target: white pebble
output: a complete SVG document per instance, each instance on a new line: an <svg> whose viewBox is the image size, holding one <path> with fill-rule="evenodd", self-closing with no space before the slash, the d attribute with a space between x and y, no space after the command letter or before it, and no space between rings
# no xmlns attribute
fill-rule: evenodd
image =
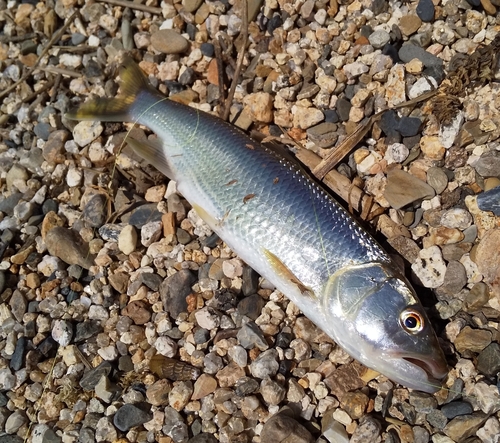
<svg viewBox="0 0 500 443"><path fill-rule="evenodd" d="M70 344L73 334L73 329L71 323L64 320L55 320L52 330L52 338L61 346L67 346Z"/></svg>
<svg viewBox="0 0 500 443"><path fill-rule="evenodd" d="M109 346L98 349L98 353L104 360L111 361L116 360L118 357L118 352L115 346L111 345L112 346Z"/></svg>
<svg viewBox="0 0 500 443"><path fill-rule="evenodd" d="M409 154L409 150L404 144L400 143L395 143L388 146L386 153L384 157L387 161L388 164L395 163L401 163L405 161Z"/></svg>
<svg viewBox="0 0 500 443"><path fill-rule="evenodd" d="M195 317L199 326L203 328L208 330L212 330L216 328L220 325L220 319L218 315L212 312L206 306L195 313Z"/></svg>
<svg viewBox="0 0 500 443"><path fill-rule="evenodd" d="M75 168L70 168L67 173L66 177L66 181L67 185L71 187L75 187L80 185L83 177L83 171Z"/></svg>
<svg viewBox="0 0 500 443"><path fill-rule="evenodd" d="M175 356L177 352L177 343L169 337L163 336L157 338L154 346L158 352L166 357L171 358Z"/></svg>
<svg viewBox="0 0 500 443"><path fill-rule="evenodd" d="M440 248L437 246L430 246L432 247L422 249L419 254L419 257L412 266L412 269L421 282L424 287L431 288L437 288L443 284L446 270L446 265L442 257Z"/></svg>
<svg viewBox="0 0 500 443"><path fill-rule="evenodd" d="M441 224L446 227L451 228L457 228L461 230L465 229L471 225L473 220L471 214L467 210L459 208L453 208L444 212L441 217Z"/></svg>
<svg viewBox="0 0 500 443"><path fill-rule="evenodd" d="M118 240L118 247L120 251L127 255L131 254L136 249L137 241L137 233L135 227L132 225L126 225L122 230L119 235Z"/></svg>
<svg viewBox="0 0 500 443"><path fill-rule="evenodd" d="M141 232L141 242L144 246L148 247L153 243L159 240L162 230L162 225L160 221L155 221L146 224L142 227Z"/></svg>

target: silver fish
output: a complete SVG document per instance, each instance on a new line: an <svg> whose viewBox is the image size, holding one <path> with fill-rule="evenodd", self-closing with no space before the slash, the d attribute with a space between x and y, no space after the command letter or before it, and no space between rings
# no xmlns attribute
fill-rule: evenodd
<svg viewBox="0 0 500 443"><path fill-rule="evenodd" d="M134 61L125 61L120 73L122 96L117 98L93 100L82 105L77 111L67 114L67 118L83 120L124 121L140 123L157 132L159 143L128 141L134 150L168 177L176 181L178 189L203 219L242 259L273 284L299 307L301 311L351 355L362 363L404 386L428 392L436 392L447 373L447 364L429 320L413 288L374 239L329 195L294 162L252 139L235 127L211 115L167 99L152 87Z"/></svg>

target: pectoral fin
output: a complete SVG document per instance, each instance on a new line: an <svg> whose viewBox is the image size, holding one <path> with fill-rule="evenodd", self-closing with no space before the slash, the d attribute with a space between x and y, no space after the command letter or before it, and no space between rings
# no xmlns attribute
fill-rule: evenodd
<svg viewBox="0 0 500 443"><path fill-rule="evenodd" d="M163 152L163 148L160 141L139 141L129 136L126 140L127 144L141 157L170 179L175 180L174 175L166 158Z"/></svg>
<svg viewBox="0 0 500 443"><path fill-rule="evenodd" d="M313 291L308 287L303 284L292 272L277 256L267 249L263 249L263 252L268 262L275 272L282 278L287 279L291 283L295 285L300 290L301 294L310 297L315 297Z"/></svg>

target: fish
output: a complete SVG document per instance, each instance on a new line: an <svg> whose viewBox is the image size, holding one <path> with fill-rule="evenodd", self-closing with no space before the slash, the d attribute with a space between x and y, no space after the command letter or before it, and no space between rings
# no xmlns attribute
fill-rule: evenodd
<svg viewBox="0 0 500 443"><path fill-rule="evenodd" d="M366 366L409 388L431 393L439 390L448 371L447 363L431 323L414 289L390 257L360 223L350 214L292 158L251 138L240 129L210 114L167 98L153 88L137 64L126 58L120 66L121 94L113 98L99 98L88 101L66 114L67 119L132 122L146 126L158 135L156 141L141 141L129 138L128 143L139 155L170 179L176 181L178 190L208 225L238 256L291 300L303 313L351 356Z"/></svg>

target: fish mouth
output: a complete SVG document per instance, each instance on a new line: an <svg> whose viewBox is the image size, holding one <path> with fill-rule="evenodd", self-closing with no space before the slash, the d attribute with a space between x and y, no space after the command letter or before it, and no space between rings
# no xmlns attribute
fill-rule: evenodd
<svg viewBox="0 0 500 443"><path fill-rule="evenodd" d="M442 383L444 379L448 373L448 368L446 363L444 359L434 360L426 360L420 359L413 357L403 357L407 362L420 368L426 373L429 384L430 385L434 386L438 389L442 387Z"/></svg>

